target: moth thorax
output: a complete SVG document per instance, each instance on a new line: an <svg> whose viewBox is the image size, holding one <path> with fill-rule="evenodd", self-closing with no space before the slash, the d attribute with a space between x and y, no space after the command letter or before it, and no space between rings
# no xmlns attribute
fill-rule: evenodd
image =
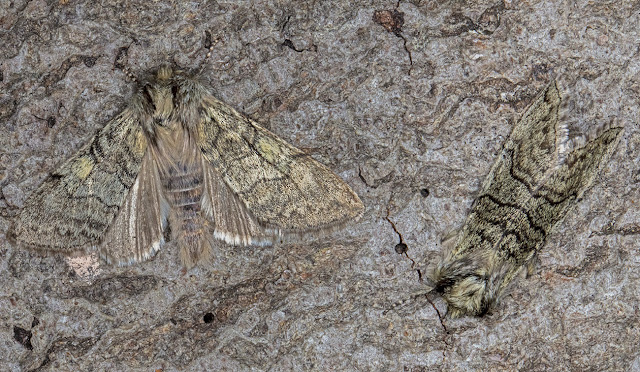
<svg viewBox="0 0 640 372"><path fill-rule="evenodd" d="M155 120L165 121L169 119L173 113L175 108L174 105L174 96L172 91L170 87L161 87L156 89L150 94L151 98L151 102L154 108L153 116Z"/></svg>

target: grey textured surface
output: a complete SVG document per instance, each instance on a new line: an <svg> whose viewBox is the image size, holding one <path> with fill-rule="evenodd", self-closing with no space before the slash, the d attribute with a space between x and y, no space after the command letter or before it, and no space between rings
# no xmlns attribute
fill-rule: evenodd
<svg viewBox="0 0 640 372"><path fill-rule="evenodd" d="M637 160L640 155L639 109L640 81L639 37L640 13L638 2L456 1L401 2L397 8L405 20L399 29L374 22L374 10L394 10L394 2L151 2L7 1L0 3L0 335L0 370L409 370L640 370L640 222ZM266 247L236 248L220 244L216 262L184 272L170 244L151 261L125 268L83 263L21 250L8 243L3 235L26 198L53 168L85 143L98 128L125 106L134 85L113 65L122 47L128 47L126 61L135 73L168 61L193 69L203 65L205 31L221 38L203 72L221 99L253 117L286 140L305 150L339 174L358 192L367 208L364 217L344 230L302 241ZM518 282L496 311L484 318L440 319L444 303L418 300L383 316L383 309L423 288L411 260L428 261L437 256L445 234L461 225L478 188L515 121L537 91L556 75L566 101L564 116L576 141L610 122L626 127L620 145L594 187L547 241L536 275ZM394 253L400 235L408 247L408 257Z"/></svg>

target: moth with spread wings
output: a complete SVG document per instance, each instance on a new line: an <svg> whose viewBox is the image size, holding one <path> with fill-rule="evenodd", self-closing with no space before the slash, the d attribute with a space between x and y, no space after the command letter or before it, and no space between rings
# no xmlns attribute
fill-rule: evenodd
<svg viewBox="0 0 640 372"><path fill-rule="evenodd" d="M14 240L27 247L67 254L96 248L108 263L128 264L148 259L163 246L165 229L170 225L172 240L177 240L183 265L190 267L211 256L213 237L235 245L268 244L278 235L332 228L359 217L364 205L350 187L326 167L214 97L204 85L184 72L163 66L141 86L128 107L98 132L96 136L50 176L29 199L16 220L11 234Z"/></svg>

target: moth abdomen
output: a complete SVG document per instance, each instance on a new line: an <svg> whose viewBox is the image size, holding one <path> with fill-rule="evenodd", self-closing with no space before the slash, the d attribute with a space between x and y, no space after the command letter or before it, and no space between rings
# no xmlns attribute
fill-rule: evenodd
<svg viewBox="0 0 640 372"><path fill-rule="evenodd" d="M173 211L171 220L173 235L173 239L176 239L184 261L189 267L210 254L210 242L207 237L210 233L209 222L203 217L201 205L203 190L203 173L199 167L195 169L187 169L184 174L174 173L163 178L163 188Z"/></svg>
<svg viewBox="0 0 640 372"><path fill-rule="evenodd" d="M192 191L199 191L200 196L202 192L203 170L196 165L187 166L183 172L172 170L163 175L163 187L167 192L174 193L176 198L184 197L188 197Z"/></svg>

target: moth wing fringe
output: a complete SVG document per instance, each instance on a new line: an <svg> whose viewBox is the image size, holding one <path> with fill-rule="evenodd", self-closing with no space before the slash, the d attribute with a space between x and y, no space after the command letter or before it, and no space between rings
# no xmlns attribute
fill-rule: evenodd
<svg viewBox="0 0 640 372"><path fill-rule="evenodd" d="M203 159L204 189L201 204L205 216L213 226L213 236L231 245L269 245L280 232L276 229L270 229L256 221L255 217L251 214L244 203L236 194L231 191L220 175L207 161Z"/></svg>

